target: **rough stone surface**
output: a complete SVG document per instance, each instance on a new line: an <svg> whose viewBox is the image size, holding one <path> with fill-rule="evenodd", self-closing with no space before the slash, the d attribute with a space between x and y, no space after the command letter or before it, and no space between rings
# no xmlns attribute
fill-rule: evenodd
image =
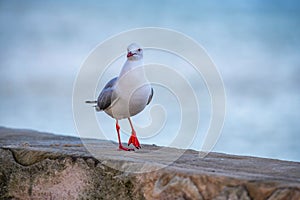
<svg viewBox="0 0 300 200"><path fill-rule="evenodd" d="M300 200L300 163L260 158L211 153L203 158L199 158L199 152L191 150L184 151L177 149L165 148L160 151L161 147L150 145L143 145L142 150L131 152L118 151L114 142L99 140L84 140L84 146L80 138L62 136L28 130L11 129L0 127L0 199L200 199L213 199L218 200L233 199L242 199L246 200L255 199L261 200L288 199ZM178 152L184 153L174 162L167 162L176 156ZM90 150L92 146L100 154L94 155ZM158 152L154 156L148 152ZM147 172L141 173L141 168ZM138 173L129 173L133 171Z"/></svg>

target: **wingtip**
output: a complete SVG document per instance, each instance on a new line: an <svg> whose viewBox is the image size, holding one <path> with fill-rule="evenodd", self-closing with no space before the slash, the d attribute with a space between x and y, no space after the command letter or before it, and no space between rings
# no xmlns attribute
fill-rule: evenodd
<svg viewBox="0 0 300 200"><path fill-rule="evenodd" d="M93 104L98 102L94 100L93 101L89 100L86 100L85 103L89 103L89 104L93 103Z"/></svg>

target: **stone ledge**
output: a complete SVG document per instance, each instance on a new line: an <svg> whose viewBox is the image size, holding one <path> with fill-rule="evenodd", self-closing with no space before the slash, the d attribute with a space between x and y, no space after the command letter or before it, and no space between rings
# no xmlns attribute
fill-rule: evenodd
<svg viewBox="0 0 300 200"><path fill-rule="evenodd" d="M261 158L239 156L216 153L210 153L204 158L199 158L199 152L191 150L184 151L177 149L160 147L152 145L143 145L143 149L133 152L124 152L116 150L116 144L109 141L97 140L84 140L85 146L79 138L55 135L28 130L2 128L0 130L0 199L140 199L267 199L300 199L300 163ZM86 148L86 144L92 144L100 153L96 160ZM167 162L171 157L176 157L178 152L183 154L174 162ZM139 172L140 169L148 169L148 173L129 173L129 170ZM154 158L151 152L156 153Z"/></svg>

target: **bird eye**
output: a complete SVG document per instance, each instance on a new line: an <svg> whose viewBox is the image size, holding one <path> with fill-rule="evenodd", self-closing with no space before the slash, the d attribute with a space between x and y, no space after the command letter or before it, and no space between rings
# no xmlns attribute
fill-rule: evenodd
<svg viewBox="0 0 300 200"><path fill-rule="evenodd" d="M138 49L139 53L142 49L140 48Z"/></svg>

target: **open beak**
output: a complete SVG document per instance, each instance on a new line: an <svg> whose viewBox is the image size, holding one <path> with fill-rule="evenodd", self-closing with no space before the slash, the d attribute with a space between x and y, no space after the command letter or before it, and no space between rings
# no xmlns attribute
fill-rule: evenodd
<svg viewBox="0 0 300 200"><path fill-rule="evenodd" d="M136 54L129 51L127 55L127 59L128 58L132 56Z"/></svg>

